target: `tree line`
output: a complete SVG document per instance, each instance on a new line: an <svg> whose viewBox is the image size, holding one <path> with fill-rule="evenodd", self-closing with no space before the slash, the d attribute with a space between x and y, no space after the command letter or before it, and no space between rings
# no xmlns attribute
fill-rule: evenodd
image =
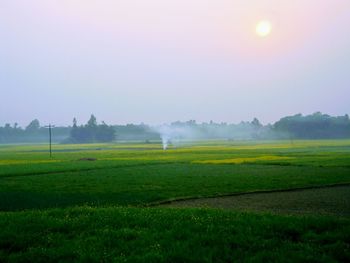
<svg viewBox="0 0 350 263"><path fill-rule="evenodd" d="M249 122L242 122L237 124L217 123L212 121L208 123L198 123L194 120L183 122L178 121L170 124L169 126L175 128L188 130L190 135L198 139L222 139L237 140L254 139L258 140L275 139L339 139L350 138L350 120L348 115L340 116L332 116L318 112L313 114L304 116L299 114L282 118L274 124L263 125L257 118ZM144 124L108 125L104 122L98 123L95 116L92 115L86 124L78 125L77 121L74 117L72 126L64 127L53 127L53 142L75 143L111 142L117 140L121 141L134 140L142 140L144 141L160 139L160 133L157 128ZM48 138L48 130L40 124L39 120L35 119L24 128L19 127L17 123L11 125L6 123L2 128L0 125L0 143L41 142L46 142Z"/></svg>
<svg viewBox="0 0 350 263"><path fill-rule="evenodd" d="M25 128L20 127L17 123L12 124L6 123L2 128L0 125L0 143L30 143L34 142L39 143L48 141L48 130L45 126L41 126L39 120L35 119L29 123ZM69 128L65 127L54 127L54 132L55 136L53 138L53 142L61 142L69 136Z"/></svg>
<svg viewBox="0 0 350 263"><path fill-rule="evenodd" d="M299 139L333 139L350 138L350 121L348 115L334 117L320 112L317 112L311 115L304 116L300 114L283 118L277 122L273 126L274 130L280 133L284 136L288 136L292 138Z"/></svg>

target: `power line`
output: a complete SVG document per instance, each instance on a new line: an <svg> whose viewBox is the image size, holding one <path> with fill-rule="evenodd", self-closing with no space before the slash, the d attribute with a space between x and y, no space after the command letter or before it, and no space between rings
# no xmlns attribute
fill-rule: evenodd
<svg viewBox="0 0 350 263"><path fill-rule="evenodd" d="M44 126L44 128L48 128L49 132L49 149L50 157L52 157L52 128L56 127L55 126L50 124L48 126Z"/></svg>

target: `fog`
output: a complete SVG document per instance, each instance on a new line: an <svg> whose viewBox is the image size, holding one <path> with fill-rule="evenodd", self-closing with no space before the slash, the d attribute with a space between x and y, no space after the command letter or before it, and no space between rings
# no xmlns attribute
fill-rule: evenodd
<svg viewBox="0 0 350 263"><path fill-rule="evenodd" d="M350 2L346 0L329 0L291 1L269 0L264 1L222 0L186 0L172 1L154 0L146 1L140 0L124 1L96 0L58 1L34 0L28 1L13 0L0 2L0 125L17 122L23 127L36 117L44 124L69 125L74 117L85 122L92 112L109 124L145 123L156 126L178 120L183 121L194 119L199 122L237 123L257 118L263 123L272 123L283 117L297 113L308 114L320 111L333 115L343 115L349 112L350 82L348 71L350 67ZM255 34L255 24L262 19L268 19L272 25L272 32L267 38L261 38Z"/></svg>
<svg viewBox="0 0 350 263"><path fill-rule="evenodd" d="M237 140L242 140L263 139L262 133L270 131L269 128L265 127L259 123L244 122L236 125L232 124L229 125L224 123L220 124L208 123L197 124L193 121L183 123L179 122L168 125L163 125L150 128L159 134L162 142L163 148L165 150L171 145L174 147L179 147L185 144L187 145L192 142L203 140L214 139ZM268 138L277 138L277 134L272 135L272 132ZM266 135L264 139L267 139Z"/></svg>

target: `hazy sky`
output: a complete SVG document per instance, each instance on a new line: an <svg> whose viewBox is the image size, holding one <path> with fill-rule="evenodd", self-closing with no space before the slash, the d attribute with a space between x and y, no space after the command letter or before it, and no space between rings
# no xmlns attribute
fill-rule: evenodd
<svg viewBox="0 0 350 263"><path fill-rule="evenodd" d="M77 117L79 122L85 122L91 113L110 124L143 122L154 124L182 120L239 122L257 117L264 123L277 120L283 116L298 113L308 114L319 111L334 115L343 115L350 112L350 0L186 0L23 0L0 0L0 124L17 122L24 127L31 119L38 118L43 123L70 124L73 117ZM255 34L255 26L261 20L269 20L272 25L271 34L263 39Z"/></svg>

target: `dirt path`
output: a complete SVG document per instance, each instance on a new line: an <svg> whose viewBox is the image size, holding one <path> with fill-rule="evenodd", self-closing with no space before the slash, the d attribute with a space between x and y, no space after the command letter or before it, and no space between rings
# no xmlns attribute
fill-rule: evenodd
<svg viewBox="0 0 350 263"><path fill-rule="evenodd" d="M296 214L300 215L304 214L325 215L339 216L346 217L350 217L350 185L344 186L336 186L313 189L307 189L283 192L257 193L245 194L233 196L209 198L204 198L171 202L171 203L160 205L163 207L200 207L243 210L244 211L248 211L269 212L287 214Z"/></svg>

